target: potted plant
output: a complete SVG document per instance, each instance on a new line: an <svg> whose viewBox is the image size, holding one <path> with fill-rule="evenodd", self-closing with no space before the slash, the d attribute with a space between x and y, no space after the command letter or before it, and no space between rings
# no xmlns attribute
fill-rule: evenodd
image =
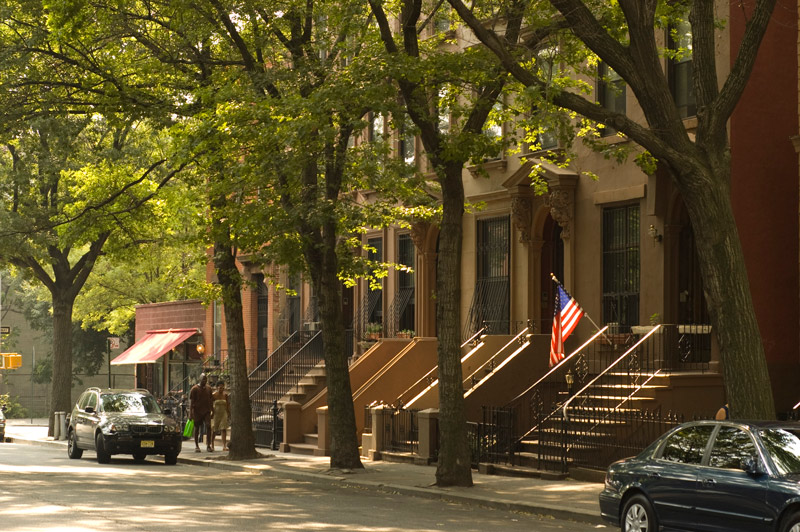
<svg viewBox="0 0 800 532"><path fill-rule="evenodd" d="M400 331L397 334L397 338L413 338L414 334L414 330L405 329Z"/></svg>
<svg viewBox="0 0 800 532"><path fill-rule="evenodd" d="M382 323L372 322L367 324L366 329L367 339L372 340L379 340L382 330Z"/></svg>

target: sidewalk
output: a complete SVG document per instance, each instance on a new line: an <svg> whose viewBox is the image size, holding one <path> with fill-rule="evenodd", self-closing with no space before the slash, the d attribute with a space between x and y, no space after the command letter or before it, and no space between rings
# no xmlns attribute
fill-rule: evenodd
<svg viewBox="0 0 800 532"><path fill-rule="evenodd" d="M273 474L415 496L536 514L597 524L601 524L598 496L603 484L564 480L545 480L480 474L473 471L474 486L470 488L451 487L447 488L435 488L435 467L369 460L362 457L364 471L337 471L329 469L329 457L317 457L259 449L264 456L255 460L233 462L224 459L221 443L217 438L217 452L210 452L194 453L194 441L186 441L179 457L179 463L236 471L247 471L256 474ZM66 447L66 441L55 441L47 436L46 419L13 419L7 420L6 440L15 443Z"/></svg>

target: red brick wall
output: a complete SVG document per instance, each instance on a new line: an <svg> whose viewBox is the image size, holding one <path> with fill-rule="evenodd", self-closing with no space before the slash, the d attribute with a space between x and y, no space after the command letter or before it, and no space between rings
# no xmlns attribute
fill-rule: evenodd
<svg viewBox="0 0 800 532"><path fill-rule="evenodd" d="M205 343L206 335L209 331L205 328L206 322L206 309L200 300L187 300L140 305L136 307L136 317L135 336L136 340L140 339L147 331L154 330L193 328L201 329Z"/></svg>
<svg viewBox="0 0 800 532"><path fill-rule="evenodd" d="M798 262L800 231L798 224L798 158L790 138L798 134L798 50L797 0L779 0L758 54L758 58L745 92L731 119L731 196L745 257L754 305L771 374L776 406L780 412L788 410L797 402L800 370L797 332L800 321ZM746 23L741 3L731 1L731 49L738 49Z"/></svg>

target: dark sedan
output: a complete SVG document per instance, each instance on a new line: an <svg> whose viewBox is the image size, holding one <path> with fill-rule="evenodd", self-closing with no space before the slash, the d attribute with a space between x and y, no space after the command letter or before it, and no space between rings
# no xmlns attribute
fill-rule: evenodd
<svg viewBox="0 0 800 532"><path fill-rule="evenodd" d="M604 489L600 495L600 505L603 518L626 532L654 532L662 530L732 532L800 532L800 422L695 421L677 426L654 442L638 456L614 463L607 470Z"/></svg>

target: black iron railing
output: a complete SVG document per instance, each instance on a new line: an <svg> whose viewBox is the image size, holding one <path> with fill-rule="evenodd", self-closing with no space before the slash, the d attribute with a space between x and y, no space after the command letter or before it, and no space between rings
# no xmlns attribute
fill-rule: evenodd
<svg viewBox="0 0 800 532"><path fill-rule="evenodd" d="M276 363L271 375L256 388L250 395L254 431L272 431L270 441L274 440L274 434L278 426L282 427L280 421L281 411L279 401L290 393L298 384L300 380L323 361L323 349L322 336L320 332L313 332L313 336L306 342L280 366ZM256 445L263 445L267 434L260 435L256 434Z"/></svg>
<svg viewBox="0 0 800 532"><path fill-rule="evenodd" d="M250 390L251 395L269 379L281 368L316 335L318 331L303 330L295 332L291 335L260 364L248 375Z"/></svg>
<svg viewBox="0 0 800 532"><path fill-rule="evenodd" d="M467 427L468 439L471 452L472 467L477 468L479 463L505 463L510 462L515 446L514 408L488 407L484 406L482 410L482 419L481 423L468 422Z"/></svg>
<svg viewBox="0 0 800 532"><path fill-rule="evenodd" d="M415 410L407 410L399 408L384 407L383 420L383 433L384 449L391 452L416 453L419 445L418 416L419 411Z"/></svg>

